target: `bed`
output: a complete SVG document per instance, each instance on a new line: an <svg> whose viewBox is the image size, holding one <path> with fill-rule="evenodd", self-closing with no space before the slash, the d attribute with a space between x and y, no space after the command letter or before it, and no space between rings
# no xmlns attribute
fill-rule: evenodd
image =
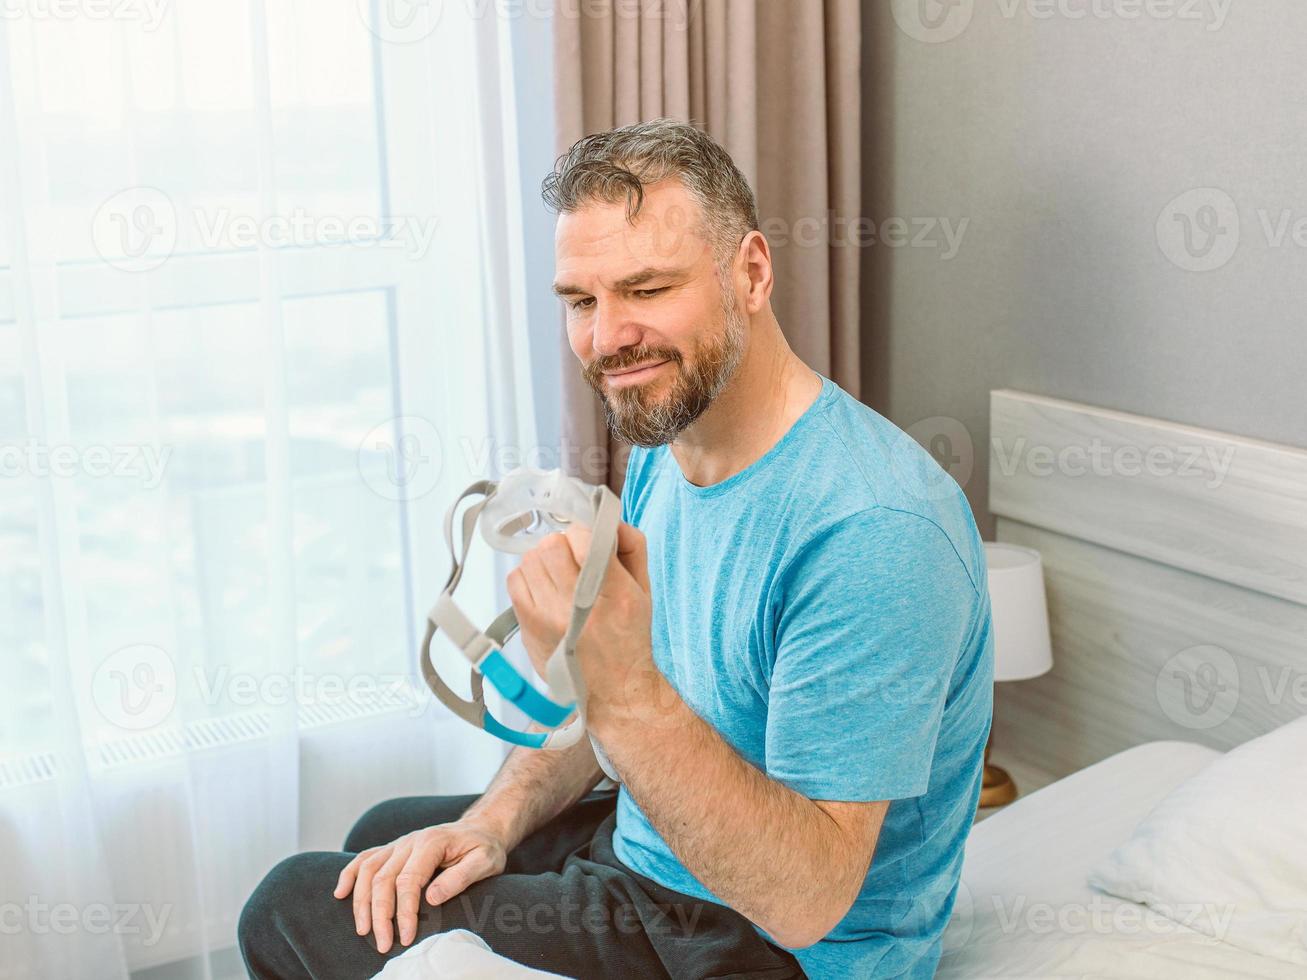
<svg viewBox="0 0 1307 980"><path fill-rule="evenodd" d="M1130 835L1139 820L1173 789L1221 754L1215 750L1191 742L1161 741L1132 748L1037 791L975 826L968 844L958 904L948 930L937 979L1095 977L1199 980L1303 978L1303 968L1248 952L1210 938L1140 906L1096 892L1085 881L1092 866ZM1213 910L1194 907L1193 915L1213 915Z"/></svg>
<svg viewBox="0 0 1307 980"><path fill-rule="evenodd" d="M1224 753L1292 722L1307 710L1282 684L1307 670L1307 450L1022 392L1004 390L991 393L989 499L999 541L1036 548L1043 557L1055 658L1054 671L1034 681L997 685L994 736L1008 757L1060 779L976 825L968 845L958 909L949 929L939 977L1304 977L1303 967L1241 950L1089 887L1087 875L1166 795ZM1220 915L1196 906L1190 915Z"/></svg>

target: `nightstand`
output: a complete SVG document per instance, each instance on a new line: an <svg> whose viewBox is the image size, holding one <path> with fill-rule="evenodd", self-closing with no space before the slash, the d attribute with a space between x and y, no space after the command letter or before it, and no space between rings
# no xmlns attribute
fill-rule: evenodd
<svg viewBox="0 0 1307 980"><path fill-rule="evenodd" d="M993 753L994 761L1009 772L1019 788L1018 800L1054 782L1060 777L1047 771L1013 758L1000 750ZM1004 806L982 808L977 811L975 822L979 822L987 817L1004 810Z"/></svg>

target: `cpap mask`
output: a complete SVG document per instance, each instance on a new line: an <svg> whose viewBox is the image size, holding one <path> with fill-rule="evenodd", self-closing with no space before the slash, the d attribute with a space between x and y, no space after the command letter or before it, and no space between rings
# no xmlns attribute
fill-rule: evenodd
<svg viewBox="0 0 1307 980"><path fill-rule="evenodd" d="M530 748L561 749L576 744L585 733L586 688L575 654L576 644L598 594L608 564L616 551L621 502L607 487L589 485L558 470L542 471L524 467L508 472L501 481L479 480L463 491L446 513L443 532L454 563L445 587L430 612L420 660L424 679L438 699L463 720L505 741ZM503 657L502 648L519 629L512 606L500 613L483 632L456 605L452 596L462 576L473 534L479 522L483 539L495 550L523 555L544 537L579 522L592 528L591 546L576 583L569 628L547 663L548 695L540 693ZM431 646L436 631L444 631L471 664L471 700L462 698L441 679L431 659ZM484 704L483 679L488 679L500 694L549 732L528 732L507 727L490 713ZM464 510L461 526L461 552L454 549L454 518L464 500L477 494L483 499ZM590 739L598 761L609 778L620 781L600 747Z"/></svg>

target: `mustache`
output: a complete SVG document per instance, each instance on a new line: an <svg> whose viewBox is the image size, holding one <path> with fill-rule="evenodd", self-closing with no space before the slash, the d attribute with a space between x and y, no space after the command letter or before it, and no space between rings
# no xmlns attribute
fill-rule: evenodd
<svg viewBox="0 0 1307 980"><path fill-rule="evenodd" d="M680 352L671 348L653 348L645 347L609 356L603 356L595 359L585 366L584 370L588 379L597 381L607 372L624 370L642 364L648 364L660 361L671 361L678 365L683 361Z"/></svg>

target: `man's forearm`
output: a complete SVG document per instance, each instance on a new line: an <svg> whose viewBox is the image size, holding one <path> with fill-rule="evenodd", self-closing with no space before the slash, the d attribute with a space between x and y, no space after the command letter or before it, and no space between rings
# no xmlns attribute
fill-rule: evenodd
<svg viewBox="0 0 1307 980"><path fill-rule="evenodd" d="M506 850L511 850L528 835L588 793L603 777L587 737L576 744L563 750L540 750L516 747L506 759L484 793L465 813L464 819L473 819L489 828L504 841ZM533 724L532 730L544 730Z"/></svg>
<svg viewBox="0 0 1307 980"><path fill-rule="evenodd" d="M822 934L832 926L818 910L848 907L867 869L851 867L849 843L834 820L813 801L775 781L742 758L672 690L651 695L648 702L660 705L656 718L619 718L595 728L596 736L621 775L628 792L682 863L707 889L787 946L807 945L809 934Z"/></svg>

